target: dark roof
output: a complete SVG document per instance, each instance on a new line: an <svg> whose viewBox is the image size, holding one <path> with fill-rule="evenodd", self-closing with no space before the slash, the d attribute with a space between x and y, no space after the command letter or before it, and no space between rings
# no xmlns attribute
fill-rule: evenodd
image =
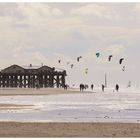
<svg viewBox="0 0 140 140"><path fill-rule="evenodd" d="M52 68L48 66L42 66L38 68L31 67L27 68L19 66L14 64L15 65L12 65L6 68L1 71L3 73L32 73L47 72L52 72L56 69L54 68Z"/></svg>

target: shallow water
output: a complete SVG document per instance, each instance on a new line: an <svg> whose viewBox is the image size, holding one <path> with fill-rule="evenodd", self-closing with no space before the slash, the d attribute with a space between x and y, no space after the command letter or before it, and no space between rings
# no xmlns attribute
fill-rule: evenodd
<svg viewBox="0 0 140 140"><path fill-rule="evenodd" d="M122 92L124 93L98 93L68 94L49 95L35 96L0 96L0 104L9 104L30 105L34 105L34 106L27 109L23 107L21 107L17 109L0 109L0 121L31 121L42 122L40 121L47 122L131 122L135 122L139 123L140 121L140 93L126 93Z"/></svg>

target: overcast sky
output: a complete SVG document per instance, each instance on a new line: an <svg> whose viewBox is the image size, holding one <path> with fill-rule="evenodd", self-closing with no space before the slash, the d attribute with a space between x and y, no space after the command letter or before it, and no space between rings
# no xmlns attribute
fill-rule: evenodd
<svg viewBox="0 0 140 140"><path fill-rule="evenodd" d="M1 69L13 64L26 65L32 64L33 65L41 65L41 62L48 66L66 69L68 74L67 79L67 84L78 84L81 82L87 83L101 84L104 82L104 74L107 73L108 83L109 85L118 83L120 84L127 85L129 79L135 87L140 81L140 55L140 4L118 3L105 3L107 4L99 3L83 3L85 4L77 3L30 3L26 4L22 3L0 3L0 63ZM117 64L122 56L125 58L122 65ZM76 58L81 55L83 58L80 62L76 62ZM113 55L112 61L108 63L108 55ZM101 54L100 58L96 58L95 53L99 51ZM73 63L74 65L73 69L71 69L67 62ZM125 72L121 70L123 66L127 66ZM87 76L85 73L85 68L89 68ZM60 64L58 64L58 59L62 60Z"/></svg>

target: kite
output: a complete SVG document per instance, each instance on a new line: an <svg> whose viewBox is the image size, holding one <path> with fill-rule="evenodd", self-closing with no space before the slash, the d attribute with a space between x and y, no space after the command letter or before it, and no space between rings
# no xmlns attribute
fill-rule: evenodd
<svg viewBox="0 0 140 140"><path fill-rule="evenodd" d="M125 66L123 66L122 71L125 71Z"/></svg>
<svg viewBox="0 0 140 140"><path fill-rule="evenodd" d="M73 68L73 66L75 65L71 64L71 68Z"/></svg>
<svg viewBox="0 0 140 140"><path fill-rule="evenodd" d="M100 57L100 53L98 51L96 54L97 59L98 58Z"/></svg>
<svg viewBox="0 0 140 140"><path fill-rule="evenodd" d="M119 61L119 64L122 64L122 62L124 59L125 58L121 58Z"/></svg>
<svg viewBox="0 0 140 140"><path fill-rule="evenodd" d="M79 56L78 58L77 56L77 60L79 63L79 61L82 57L83 56Z"/></svg>
<svg viewBox="0 0 140 140"><path fill-rule="evenodd" d="M109 55L108 60L109 61L111 61L111 59L113 56L114 55Z"/></svg>
<svg viewBox="0 0 140 140"><path fill-rule="evenodd" d="M88 68L85 69L85 74L88 74Z"/></svg>

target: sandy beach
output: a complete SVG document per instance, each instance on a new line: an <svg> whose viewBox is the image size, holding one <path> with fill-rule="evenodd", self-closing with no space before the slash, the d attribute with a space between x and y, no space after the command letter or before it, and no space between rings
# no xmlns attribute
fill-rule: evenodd
<svg viewBox="0 0 140 140"><path fill-rule="evenodd" d="M89 137L87 138L94 137L111 137L118 138L123 137L127 138L134 137L140 137L140 124L119 123L28 123L10 122L0 122L0 137Z"/></svg>
<svg viewBox="0 0 140 140"><path fill-rule="evenodd" d="M70 93L68 94L73 93L81 93L79 90L79 89L70 88L67 90L62 89L64 88L43 88L39 89L33 88L1 88L0 91L0 96L8 96L23 95L41 95L56 94L61 94ZM83 93L94 93L90 91L89 91L84 91Z"/></svg>

